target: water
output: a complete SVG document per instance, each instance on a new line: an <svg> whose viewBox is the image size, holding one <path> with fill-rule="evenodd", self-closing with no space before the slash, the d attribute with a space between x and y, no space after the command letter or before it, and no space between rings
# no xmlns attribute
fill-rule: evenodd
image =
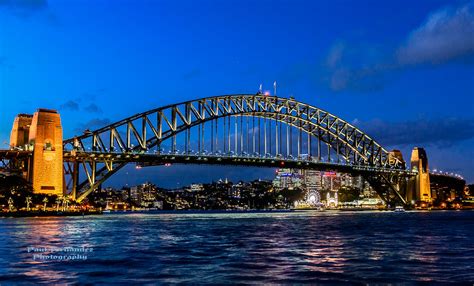
<svg viewBox="0 0 474 286"><path fill-rule="evenodd" d="M59 218L0 218L0 284L77 283L127 284L166 283L343 283L470 282L474 282L474 211L408 212L404 213L382 212L327 212L306 211L279 213L182 213L114 214L99 216ZM92 249L85 260L34 260L32 252L28 253L28 247L62 248L67 246Z"/></svg>

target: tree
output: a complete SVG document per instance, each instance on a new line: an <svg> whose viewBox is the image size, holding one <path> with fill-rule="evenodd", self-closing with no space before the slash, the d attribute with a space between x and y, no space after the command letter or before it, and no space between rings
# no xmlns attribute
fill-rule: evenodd
<svg viewBox="0 0 474 286"><path fill-rule="evenodd" d="M7 205L10 197L13 201L13 204L18 208L26 207L26 197L33 196L33 189L31 185L26 180L21 177L13 175L14 176L0 176L0 204Z"/></svg>
<svg viewBox="0 0 474 286"><path fill-rule="evenodd" d="M303 189L297 188L290 190L287 188L280 190L280 195L282 195L287 203L289 205L293 205L295 201L302 200L303 200L305 196L305 192Z"/></svg>
<svg viewBox="0 0 474 286"><path fill-rule="evenodd" d="M49 201L47 197L44 197L43 202L43 211L46 211L46 207L48 202Z"/></svg>
<svg viewBox="0 0 474 286"><path fill-rule="evenodd" d="M62 201L60 197L57 197L56 200L56 211L59 212L59 209L61 202Z"/></svg>
<svg viewBox="0 0 474 286"><path fill-rule="evenodd" d="M26 197L27 212L28 211L30 211L30 205L32 202L32 198L33 197L30 196Z"/></svg>
<svg viewBox="0 0 474 286"><path fill-rule="evenodd" d="M361 191L360 189L353 187L341 187L338 192L338 197L340 202L351 202L355 200L359 199L359 195Z"/></svg>
<svg viewBox="0 0 474 286"><path fill-rule="evenodd" d="M8 202L9 208L9 210L11 213L14 209L14 202L12 198L13 197L9 197Z"/></svg>

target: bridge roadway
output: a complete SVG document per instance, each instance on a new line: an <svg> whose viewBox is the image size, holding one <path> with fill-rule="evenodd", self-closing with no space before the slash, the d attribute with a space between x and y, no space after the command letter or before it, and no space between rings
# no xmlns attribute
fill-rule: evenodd
<svg viewBox="0 0 474 286"><path fill-rule="evenodd" d="M4 150L0 149L0 159L7 159L20 158L24 158L29 157L33 155L33 152L31 151L17 150Z"/></svg>
<svg viewBox="0 0 474 286"><path fill-rule="evenodd" d="M275 158L271 157L265 158L254 156L247 156L247 157L218 154L165 154L143 153L131 153L89 152L65 150L63 160L66 162L89 162L94 161L98 162L111 161L115 163L125 163L123 162L136 163L138 167L161 166L168 164L185 164L224 165L245 166L279 168L308 169L324 171L332 170L347 173L364 175L372 173L375 171L388 174L396 172L397 174L408 177L415 176L418 172L407 170L396 170L385 168L374 168L366 166L352 165L343 162L339 163L335 162L319 162L316 160L302 160L282 158ZM26 159L32 157L33 153L32 151L0 149L0 159L6 167L7 161L13 159L17 160ZM463 181L463 179L447 173L436 173L430 172L430 178L442 178L454 181Z"/></svg>
<svg viewBox="0 0 474 286"><path fill-rule="evenodd" d="M12 170L19 171L23 171L18 167L17 162L28 161L33 156L33 152L29 151L19 150L1 150L0 148L0 172L10 173Z"/></svg>
<svg viewBox="0 0 474 286"><path fill-rule="evenodd" d="M301 169L308 169L324 171L332 170L346 173L357 174L381 173L394 174L405 176L415 176L417 172L402 169L396 170L388 168L374 167L359 165L353 165L342 162L324 162L313 159L295 158L250 156L241 156L221 154L200 154L196 153L192 154L178 153L174 154L142 153L118 153L104 152L64 151L64 161L69 162L90 162L95 161L98 163L102 162L125 163L133 162L138 164L137 166L142 167L157 166L169 164L194 164L217 165L249 166L258 167L288 168Z"/></svg>

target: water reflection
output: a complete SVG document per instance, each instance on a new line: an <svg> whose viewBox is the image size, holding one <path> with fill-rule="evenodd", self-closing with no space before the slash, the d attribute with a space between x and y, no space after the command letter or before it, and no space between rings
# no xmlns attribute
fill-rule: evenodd
<svg viewBox="0 0 474 286"><path fill-rule="evenodd" d="M474 212L434 212L428 215L420 213L395 214L386 212L374 213L293 212L289 213L198 213L118 214L90 217L32 219L0 219L0 239L5 242L0 248L0 283L22 281L34 283L130 283L135 280L141 283L152 283L158 280L163 283L314 283L337 282L342 283L416 282L427 281L446 282L450 281L465 282L474 280L474 274L464 271L470 268L474 253L470 238L474 233ZM39 247L91 247L93 251L85 261L35 261L27 250L28 246Z"/></svg>

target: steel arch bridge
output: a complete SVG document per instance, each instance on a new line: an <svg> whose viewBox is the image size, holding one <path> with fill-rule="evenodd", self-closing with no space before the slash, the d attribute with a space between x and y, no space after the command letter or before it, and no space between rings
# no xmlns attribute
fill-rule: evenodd
<svg viewBox="0 0 474 286"><path fill-rule="evenodd" d="M128 163L134 162L141 166L161 165L169 163L212 164L287 167L327 170L339 170L363 175L387 200L395 199L405 204L404 199L396 185L398 178L416 175L416 173L406 170L404 161L385 149L372 138L351 124L328 112L308 104L297 101L293 98L285 98L258 94L229 95L210 97L169 105L140 113L104 127L64 141L64 149L65 171L67 187L74 199L81 201L102 183ZM382 191L390 188L390 192Z"/></svg>

